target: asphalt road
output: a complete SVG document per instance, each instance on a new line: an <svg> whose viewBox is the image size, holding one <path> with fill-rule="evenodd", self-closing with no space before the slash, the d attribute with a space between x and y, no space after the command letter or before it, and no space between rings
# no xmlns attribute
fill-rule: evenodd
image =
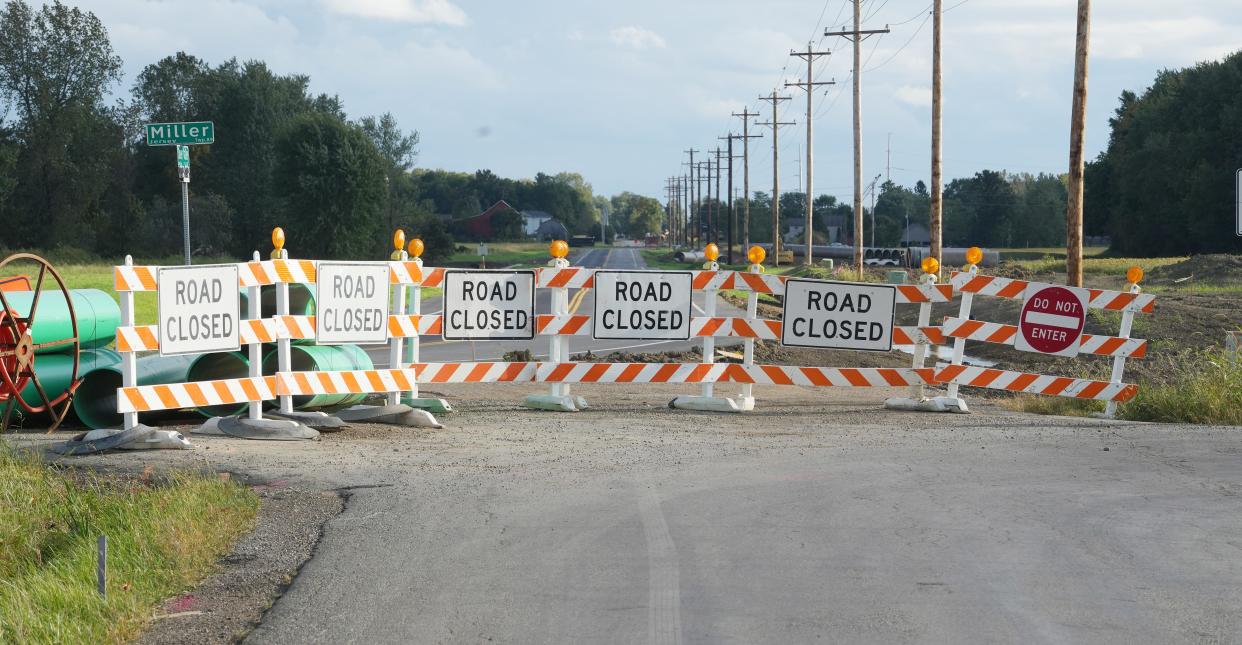
<svg viewBox="0 0 1242 645"><path fill-rule="evenodd" d="M250 442L222 437L193 437L200 449L86 457L75 462L140 469L169 464L231 471L277 485L347 494L344 512L327 523L312 557L246 641L250 643L1109 643L1242 643L1242 428L1162 425L1023 415L973 400L973 415L901 414L879 409L887 390L758 388L759 411L744 415L697 414L667 409L663 401L691 386L584 385L576 388L594 407L576 414L539 413L516 406L528 387L493 384L443 387L460 412L442 417L443 431L360 426L310 442Z"/></svg>
<svg viewBox="0 0 1242 645"><path fill-rule="evenodd" d="M446 341L438 336L425 336L420 344L420 360L428 362L481 361L500 360L505 353L524 349L531 351L535 359L546 359L549 352L549 337L538 337L529 341ZM701 346L701 341L596 340L588 336L569 336L569 349L572 355L589 351L598 354L616 351L667 352L685 351L695 346ZM590 268L625 269L641 270L648 268L638 250L631 248L594 248L577 255L573 260L573 265ZM570 290L571 313L592 313L594 305L594 291L590 289ZM551 313L551 290L537 289L535 306L537 315ZM388 367L388 350L386 346L367 349L377 367ZM724 316L742 316L745 312L720 299L717 305L717 314ZM425 314L439 314L444 306L439 297L426 300L421 308ZM703 315L704 294L698 291L694 295L694 315ZM723 347L737 342L719 341L717 345Z"/></svg>

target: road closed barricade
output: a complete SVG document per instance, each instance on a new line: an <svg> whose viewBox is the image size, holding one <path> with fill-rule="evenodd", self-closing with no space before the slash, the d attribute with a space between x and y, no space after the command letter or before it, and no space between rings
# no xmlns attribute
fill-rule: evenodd
<svg viewBox="0 0 1242 645"><path fill-rule="evenodd" d="M1148 341L1130 337L1135 315L1154 311L1155 297L1141 292L1142 269L1133 266L1127 273L1128 285L1125 291L1081 288L1032 282L979 274L977 263L982 255L978 247L968 250L968 266L951 276L951 284L961 295L959 315L944 319L944 335L954 340L951 364L939 366L936 379L948 385L948 397L956 397L962 385L1030 394L1106 401L1105 417L1114 417L1117 404L1132 399L1138 392L1138 385L1123 382L1125 359L1146 357ZM1084 355L1111 357L1113 362L1109 380L1048 375L965 364L965 344L967 340L1012 346L1015 350L1071 359ZM971 318L975 296L1002 298L1023 301L1017 324L981 321ZM1087 319L1092 310L1120 313L1119 331L1116 336L1085 333Z"/></svg>

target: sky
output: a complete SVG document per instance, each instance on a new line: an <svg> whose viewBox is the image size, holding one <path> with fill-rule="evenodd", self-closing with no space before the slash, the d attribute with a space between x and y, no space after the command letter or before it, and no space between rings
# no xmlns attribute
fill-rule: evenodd
<svg viewBox="0 0 1242 645"><path fill-rule="evenodd" d="M115 92L126 95L143 66L182 49L215 65L231 57L264 60L278 73L310 75L312 92L339 95L350 118L392 112L402 128L420 132L419 167L471 172L485 167L502 176L531 178L539 172L579 171L600 195L628 191L662 197L666 178L684 172L685 150L724 148L721 136L742 131L742 120L730 115L748 108L769 121L772 108L756 99L776 89L793 100L783 102L778 120L798 122L779 131L781 192L798 189L806 150L806 94L783 82L805 80L806 63L788 54L809 44L833 54L816 60L816 81L836 80L813 94L814 191L852 199L852 45L843 38L822 36L826 28L839 29L852 19L851 0L624 0L86 0L66 0L101 17L124 64L125 79ZM946 180L986 169L1062 173L1067 169L1076 0L944 0L944 169ZM1143 91L1159 69L1184 67L1242 49L1242 17L1233 0L1097 0L1093 3L1087 131L1087 158L1093 158L1107 143L1108 121L1123 90ZM891 171L892 180L908 187L930 175L931 35L930 0L863 0L863 29L890 26L891 33L862 41L863 158L865 182ZM771 191L772 135L767 127L751 126L750 154L750 189ZM735 188L742 190L741 159L735 162Z"/></svg>

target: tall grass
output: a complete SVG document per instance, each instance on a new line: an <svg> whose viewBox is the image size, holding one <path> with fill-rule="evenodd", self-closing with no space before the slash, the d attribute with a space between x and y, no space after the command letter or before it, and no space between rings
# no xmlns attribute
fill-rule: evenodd
<svg viewBox="0 0 1242 645"><path fill-rule="evenodd" d="M259 502L250 490L224 478L179 474L157 483L148 478L127 481L77 472L61 472L22 456L0 443L0 586L0 643L117 643L131 641L148 621L155 603L189 588L208 573L216 561L240 535L252 526ZM107 535L109 547L107 599L96 593L96 542L99 535Z"/></svg>
<svg viewBox="0 0 1242 645"><path fill-rule="evenodd" d="M1127 420L1215 425L1242 425L1242 356L1232 355L1216 350L1188 354L1186 359L1177 361L1160 383L1142 385L1137 396L1119 408L1120 416Z"/></svg>

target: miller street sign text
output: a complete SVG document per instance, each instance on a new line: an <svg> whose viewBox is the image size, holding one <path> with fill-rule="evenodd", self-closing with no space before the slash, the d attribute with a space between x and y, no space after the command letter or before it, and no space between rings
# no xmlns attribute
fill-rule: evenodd
<svg viewBox="0 0 1242 645"><path fill-rule="evenodd" d="M185 123L166 123L146 124L145 129L147 145L155 146L172 145L191 145L210 144L214 142L214 122L187 122Z"/></svg>

